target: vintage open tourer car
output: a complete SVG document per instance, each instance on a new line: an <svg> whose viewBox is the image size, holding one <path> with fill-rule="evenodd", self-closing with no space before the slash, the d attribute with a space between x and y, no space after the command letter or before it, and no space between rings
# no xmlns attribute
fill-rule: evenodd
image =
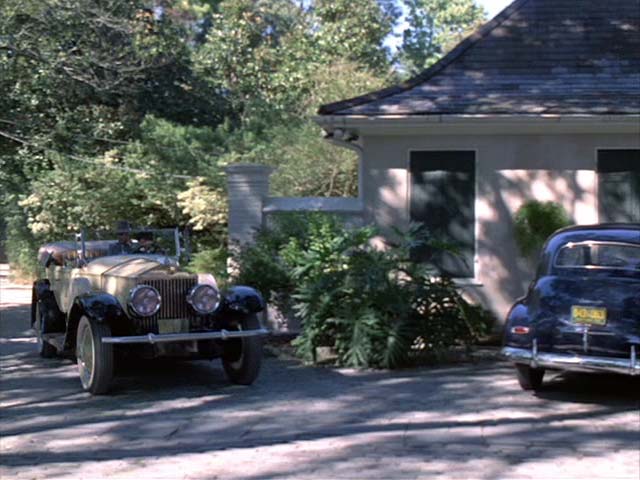
<svg viewBox="0 0 640 480"><path fill-rule="evenodd" d="M503 355L515 364L520 385L524 390L536 390L541 387L545 369L590 372L610 372L628 375L640 375L638 355L640 351L640 224L603 224L592 226L575 226L558 231L548 239L542 253L536 277L525 297L517 301L508 315L505 328Z"/></svg>
<svg viewBox="0 0 640 480"><path fill-rule="evenodd" d="M255 289L238 285L220 293L213 275L208 274L191 274L180 268L179 257L185 250L180 232L173 229L144 231L140 241L122 245L116 240L88 240L86 234L78 234L76 241L48 243L39 250L39 260L43 268L43 276L33 285L31 323L37 335L39 354L44 357L59 355L76 358L82 387L93 394L103 394L109 390L114 375L114 357L128 358L165 356L187 358L221 358L227 377L234 383L251 384L258 376L262 355L262 336L268 332L261 327L257 314L264 309L264 300Z"/></svg>

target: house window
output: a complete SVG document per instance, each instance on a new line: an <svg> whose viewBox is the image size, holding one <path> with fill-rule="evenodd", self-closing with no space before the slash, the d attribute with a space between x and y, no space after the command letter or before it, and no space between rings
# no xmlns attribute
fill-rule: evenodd
<svg viewBox="0 0 640 480"><path fill-rule="evenodd" d="M600 222L640 222L640 149L619 149L615 150L598 150L598 173L599 185L598 190L599 216Z"/></svg>
<svg viewBox="0 0 640 480"><path fill-rule="evenodd" d="M475 153L471 151L419 151L411 153L410 162L411 183L410 204L410 216L412 221L423 224L434 237L452 244L458 250L458 255L424 247L413 249L412 258L416 261L434 263L442 273L458 278L474 278L475 237Z"/></svg>

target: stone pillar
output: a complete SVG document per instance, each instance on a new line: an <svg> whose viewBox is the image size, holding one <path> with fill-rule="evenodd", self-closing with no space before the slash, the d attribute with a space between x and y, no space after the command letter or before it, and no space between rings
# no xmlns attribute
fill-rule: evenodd
<svg viewBox="0 0 640 480"><path fill-rule="evenodd" d="M269 166L250 164L234 164L225 169L227 177L229 211L228 226L230 245L237 245L251 242L256 230L263 226L263 203L269 192L269 177L273 170Z"/></svg>

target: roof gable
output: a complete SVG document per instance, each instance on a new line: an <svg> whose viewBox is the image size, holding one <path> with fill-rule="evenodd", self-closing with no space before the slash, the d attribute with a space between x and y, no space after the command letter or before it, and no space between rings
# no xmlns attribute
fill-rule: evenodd
<svg viewBox="0 0 640 480"><path fill-rule="evenodd" d="M517 0L433 66L403 84L351 99L322 106L318 113L326 115L430 115L453 114L462 115L543 114L608 115L640 113L640 0Z"/></svg>

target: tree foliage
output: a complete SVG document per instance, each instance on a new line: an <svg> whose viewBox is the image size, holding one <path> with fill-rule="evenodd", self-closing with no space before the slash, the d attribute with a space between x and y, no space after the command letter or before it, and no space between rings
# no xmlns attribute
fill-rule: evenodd
<svg viewBox="0 0 640 480"><path fill-rule="evenodd" d="M275 167L271 188L274 195L291 196L357 196L357 178L358 158L355 152L333 146L323 139L322 131L307 117L317 109L317 105L334 101L354 95L360 92L381 88L388 82L388 78L376 75L354 63L345 62L328 65L310 74L307 80L312 89L296 106L300 113L286 121L273 122L258 129L240 129L227 139L231 145L228 152L222 159L225 163L243 162L265 164Z"/></svg>
<svg viewBox="0 0 640 480"><path fill-rule="evenodd" d="M224 111L217 102L224 102L214 90L207 90L204 83L194 75L190 63L188 29L172 19L170 10L161 15L145 8L143 2L64 0L49 2L8 0L2 4L0 51L4 53L0 62L4 95L2 111L11 114L4 125L12 125L12 132L30 138L53 127L73 129L66 134L100 133L122 138L149 112L172 120L204 124L218 123ZM103 127L101 132L86 131L97 126ZM71 140L68 135L58 141ZM87 118L91 122L78 122Z"/></svg>
<svg viewBox="0 0 640 480"><path fill-rule="evenodd" d="M514 217L514 226L516 242L523 256L530 258L537 256L540 252L547 238L558 229L571 225L571 218L561 204L554 202L543 202L535 200L529 200L519 208Z"/></svg>
<svg viewBox="0 0 640 480"><path fill-rule="evenodd" d="M213 24L196 58L197 66L209 80L228 95L244 127L256 127L249 122L266 118L269 123L279 119L290 120L291 116L299 116L313 94L317 73L337 64L344 63L357 66L354 73L367 72L386 75L391 68L390 55L383 43L386 36L391 32L397 13L387 2L381 4L374 0L363 0L353 9L353 2L317 0L313 2L294 2L290 0L227 0L220 4L218 13L213 16Z"/></svg>
<svg viewBox="0 0 640 480"><path fill-rule="evenodd" d="M215 160L217 139L213 130L228 115L228 101L192 69L191 52L195 36L192 27L194 8L203 8L204 2L193 2L150 9L145 2L62 0L43 2L35 0L9 0L0 4L0 85L3 91L0 104L0 161L3 192L1 208L6 219L10 259L21 263L39 241L60 237L81 226L109 227L117 217L163 225L190 222L177 202L177 195L190 188L185 182L186 177L206 175L207 181L221 191L220 170ZM24 228L9 228L17 222L25 222Z"/></svg>
<svg viewBox="0 0 640 480"><path fill-rule="evenodd" d="M437 61L456 44L482 24L486 18L486 11L473 0L404 0L406 11L406 21L408 26L403 33L403 40L399 57L404 70L411 75L417 74Z"/></svg>
<svg viewBox="0 0 640 480"><path fill-rule="evenodd" d="M392 57L384 43L399 15L396 1L384 0L343 1L249 0L6 0L0 3L0 178L0 206L12 261L24 264L38 242L62 236L80 227L108 227L117 219L161 225L189 225L194 229L196 245L215 253L226 235L226 198L223 168L232 162L256 162L278 167L273 177L273 191L282 195L340 196L357 194L357 154L328 144L311 118L319 105L379 89L397 80ZM442 26L432 41L443 43L470 14L450 7L452 2L427 2L432 16L437 9L446 9L446 15L436 17ZM220 257L210 253L201 259Z"/></svg>
<svg viewBox="0 0 640 480"><path fill-rule="evenodd" d="M384 75L390 66L388 49L384 44L385 39L391 32L400 12L395 2L390 0L376 1L361 1L354 4L353 0L317 0L313 3L312 20L318 27L314 36L314 41L320 48L320 52L325 59L340 59L356 63Z"/></svg>

